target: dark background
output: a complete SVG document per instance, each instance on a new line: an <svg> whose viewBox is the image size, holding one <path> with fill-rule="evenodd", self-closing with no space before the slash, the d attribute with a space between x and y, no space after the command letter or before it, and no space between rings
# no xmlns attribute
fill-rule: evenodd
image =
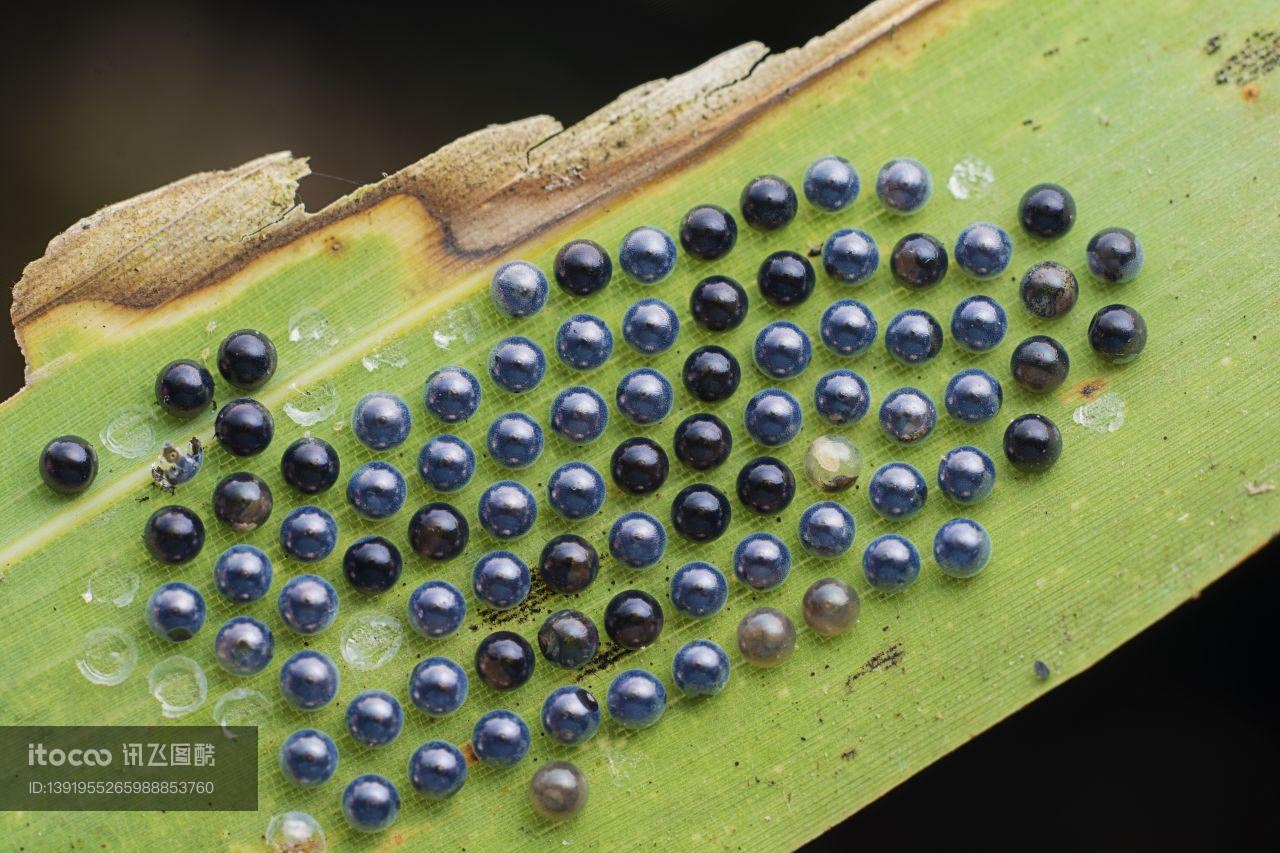
<svg viewBox="0 0 1280 853"><path fill-rule="evenodd" d="M302 198L313 211L357 184L375 180L471 130L545 111L569 125L637 83L679 72L744 41L758 38L778 50L796 45L840 22L862 4L824 0L756 8L728 0L677 3L634 0L621 9L452 3L446 10L371 4L312 4L274 13L261 3L99 5L77 10L62 4L17 4L7 9L0 73L6 129L0 135L0 275L12 282L53 236L90 211L197 171L226 167L283 148L311 156L315 175L303 181ZM1280 550L1274 546L1084 674L899 787L819 840L822 844L1002 849L1219 849L1268 847L1280 838L1274 815L1279 793L1274 618L1280 587L1272 570ZM8 328L8 289L0 345L0 399L21 385L21 360Z"/></svg>

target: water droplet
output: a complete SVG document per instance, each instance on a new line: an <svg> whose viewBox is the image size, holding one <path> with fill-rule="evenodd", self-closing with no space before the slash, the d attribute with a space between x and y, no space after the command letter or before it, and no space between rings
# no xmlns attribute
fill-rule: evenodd
<svg viewBox="0 0 1280 853"><path fill-rule="evenodd" d="M327 845L324 832L316 819L305 812L294 811L274 815L269 821L266 832L266 848L269 853L326 853Z"/></svg>
<svg viewBox="0 0 1280 853"><path fill-rule="evenodd" d="M978 199L988 194L995 179L993 168L983 160L972 156L966 156L956 163L947 182L948 189L957 200Z"/></svg>
<svg viewBox="0 0 1280 853"><path fill-rule="evenodd" d="M401 646L403 634L403 626L399 619L387 613L376 611L368 611L355 615L345 623L341 633L341 649L343 657L349 666L358 670L375 670L388 663L398 652Z"/></svg>
<svg viewBox="0 0 1280 853"><path fill-rule="evenodd" d="M100 431L99 437L102 444L108 451L128 459L142 458L155 452L157 437L153 424L156 417L154 412L142 406L130 406L115 414Z"/></svg>
<svg viewBox="0 0 1280 853"><path fill-rule="evenodd" d="M158 662L148 673L148 689L161 705L163 715L168 718L179 718L194 712L203 705L207 696L207 679L199 664L190 658L179 655L173 655Z"/></svg>
<svg viewBox="0 0 1280 853"><path fill-rule="evenodd" d="M1073 414L1073 422L1099 433L1115 432L1123 426L1125 420L1126 406L1122 398L1112 392L1106 392L1095 399L1076 408Z"/></svg>
<svg viewBox="0 0 1280 853"><path fill-rule="evenodd" d="M84 638L81 657L76 661L79 671L88 680L98 685L112 686L120 684L132 674L137 665L137 650L133 639L120 629L113 627L101 627L89 632Z"/></svg>
<svg viewBox="0 0 1280 853"><path fill-rule="evenodd" d="M99 568L90 578L88 586L82 597L88 603L109 604L119 608L129 605L134 599L140 584L140 578L138 574L118 565L109 565Z"/></svg>
<svg viewBox="0 0 1280 853"><path fill-rule="evenodd" d="M480 331L481 319L476 309L467 303L450 309L442 314L433 333L433 340L439 349L450 349L457 344L468 345L474 343Z"/></svg>
<svg viewBox="0 0 1280 853"><path fill-rule="evenodd" d="M289 323L289 340L300 345L306 352L317 353L322 352L337 345L338 338L327 316L318 309L309 306L294 314Z"/></svg>
<svg viewBox="0 0 1280 853"><path fill-rule="evenodd" d="M402 343L398 341L379 347L362 359L362 364L366 370L372 372L382 367L401 368L409 364L409 359L404 351Z"/></svg>
<svg viewBox="0 0 1280 853"><path fill-rule="evenodd" d="M322 380L308 387L299 389L296 385L291 387L295 393L284 405L285 414L297 424L304 427L311 427L332 417L338 410L340 401L337 389L331 380Z"/></svg>
<svg viewBox="0 0 1280 853"><path fill-rule="evenodd" d="M248 688L236 688L226 692L216 701L213 711L214 722L225 730L229 727L242 726L258 726L265 720L271 709L271 704L265 695L258 691Z"/></svg>

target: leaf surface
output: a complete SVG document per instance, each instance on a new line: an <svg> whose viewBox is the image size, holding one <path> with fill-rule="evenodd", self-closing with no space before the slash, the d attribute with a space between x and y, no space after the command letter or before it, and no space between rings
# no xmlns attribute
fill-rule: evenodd
<svg viewBox="0 0 1280 853"><path fill-rule="evenodd" d="M780 847L804 841L1095 661L1190 597L1276 533L1280 396L1280 248L1275 153L1280 124L1265 56L1278 50L1268 4L990 2L884 5L804 51L765 60L748 46L701 73L638 90L565 133L546 118L486 132L313 216L285 204L302 166L286 157L264 162L270 188L244 199L237 184L206 176L226 252L182 249L201 234L199 205L125 208L138 224L94 245L30 270L15 308L32 371L30 386L0 408L0 481L8 498L0 523L1 723L163 723L145 673L168 653L192 655L208 674L209 701L183 722L209 723L216 698L238 686L260 689L274 706L261 723L260 813L3 814L0 823L15 847L149 849L184 838L196 849L257 849L269 815L294 808L312 812L342 849L424 844L481 850L563 846ZM512 548L532 565L549 537L569 528L603 546L612 519L634 508L666 518L671 495L703 478L731 494L739 466L762 452L740 428L742 403L767 382L750 367L751 338L764 321L787 317L815 334L822 308L843 295L866 300L881 322L914 305L946 321L959 298L978 291L998 297L1011 315L1007 342L989 356L967 356L949 342L934 363L906 370L878 346L849 365L869 380L875 406L892 387L917 384L939 401L949 375L979 365L1005 381L1005 408L995 423L965 428L944 417L930 440L902 449L885 441L872 417L842 431L860 444L868 467L903 458L931 476L946 448L972 442L996 457L1001 479L991 500L970 512L990 530L996 549L989 569L968 583L944 579L928 557L934 530L957 510L935 493L917 519L893 526L872 514L862 487L846 495L860 528L852 553L831 563L801 555L795 521L817 494L802 481L796 501L777 518L754 518L736 502L729 534L700 547L673 537L661 566L635 573L604 557L601 580L570 603L539 592L505 615L473 607L459 635L430 643L407 631L399 655L375 672L343 668L339 701L312 715L286 709L272 668L247 680L221 673L211 652L215 628L236 612L257 616L276 629L278 662L304 646L274 614L274 597L235 609L215 596L212 559L236 540L262 546L276 562L277 581L315 569L343 593L338 625L310 643L340 661L340 629L353 614L375 608L402 618L407 591L432 576L466 587L475 557L498 546L475 525L467 554L443 566L426 565L408 550L403 530L414 507L436 498L415 477L416 451L432 433L456 431L480 451L488 420L505 410L527 410L545 425L551 396L580 378L610 398L622 372L648 363L677 382L684 356L713 337L744 362L743 386L730 401L706 406L735 429L731 461L703 476L678 464L659 495L639 499L611 490L601 515L569 525L544 507L534 531ZM721 614L699 623L670 612L661 641L580 675L599 698L621 667L646 666L666 680L673 700L659 726L630 734L609 723L577 750L553 748L536 724L543 696L575 677L541 664L528 686L502 696L478 684L458 715L432 722L408 705L404 735L381 751L358 747L342 732L345 703L361 688L382 687L400 695L416 658L444 653L469 667L476 641L497 624L532 638L546 612L569 605L598 616L614 592L636 586L664 600L671 571L692 558L729 568L733 544L755 529L777 530L798 558L789 582L774 593L751 593L736 583ZM618 277L602 296L574 302L555 289L544 313L515 324L495 314L485 287L499 261L523 256L548 271L559 244L585 235L613 250L630 227L654 223L674 233L685 210L704 201L735 209L740 187L757 173L779 173L798 186L806 164L827 152L848 156L863 174L863 197L838 216L804 205L790 227L767 237L744 227L734 253L714 265L683 258L672 278L648 288ZM403 395L416 415L411 441L384 457L410 476L410 505L387 523L360 522L338 488L316 500L339 519L340 552L312 568L287 561L272 524L241 539L218 527L208 506L212 484L235 469L263 475L277 496L274 523L301 500L279 480L279 451L307 431L284 411L304 391L336 393L338 412L309 429L337 446L346 472L375 456L355 443L346 420L359 395L378 388ZM263 329L280 345L281 369L259 396L276 414L276 442L262 457L239 461L212 445L201 474L176 495L205 516L210 534L202 556L176 569L153 564L138 538L146 517L165 501L146 473L161 442L211 436L212 416L182 425L161 416L150 395L156 369L174 357L211 359L223 335L244 325ZM926 230L949 244L963 225L995 220L1014 235L1014 261L1004 278L977 284L955 270L934 291L910 294L892 283L886 266L858 290L821 275L813 299L784 313L756 297L757 264L773 249L810 250L838 225L867 228L885 255L903 233ZM489 346L517 331L551 349L557 324L577 309L601 314L615 331L632 301L652 294L673 303L684 322L679 344L663 356L639 357L620 341L607 367L581 378L555 362L540 388L519 397L496 390L484 370ZM449 803L426 804L409 788L404 767L411 749L429 738L464 743L477 716L494 706L516 709L536 731L530 759L512 771L473 767L465 789ZM835 641L802 630L796 655L779 669L754 671L733 648L737 618L764 603L798 616L807 584L832 573L852 582L864 599L861 623ZM606 472L612 447L629 434L648 434L668 446L675 423L700 407L681 389L665 423L639 430L615 415L601 441L576 449L549 435L546 454L518 477L540 496L555 465L577 457ZM383 533L406 547L403 586L379 600L362 599L342 582L340 550L365 533ZM538 821L524 792L535 761L571 758L593 783L588 810L563 827ZM146 594L170 578L196 584L211 605L204 633L178 649L155 639L143 623ZM93 490L71 501L42 487L34 463L45 440L68 431L94 439L103 463ZM330 731L343 753L338 777L316 791L290 788L274 764L280 739L305 724ZM1040 410L1063 429L1065 453L1051 473L1024 477L1001 463L1001 433L1011 415ZM383 772L399 785L405 806L394 829L370 838L347 830L338 808L342 785L360 772ZM1072 353L1071 376L1061 392L1037 399L1014 386L1006 363L1014 341L1039 332L1060 338ZM1095 309L1120 300L1141 310L1152 332L1145 354L1127 367L1109 367L1089 351L1084 332ZM752 315L738 331L714 337L694 327L687 313L688 288L711 271L734 275L753 294ZM729 648L735 669L726 693L709 700L676 699L669 659L683 641L706 636ZM892 598L870 592L857 559L872 537L893 530L910 537L926 558L920 582ZM1027 265L1062 260L1081 276L1080 304L1063 320L1033 322L1019 307L1015 282ZM481 376L486 400L479 417L454 429L430 422L420 399L427 372L455 362ZM1015 206L1024 188L1048 179L1071 187L1080 208L1075 230L1054 244L1031 241L1016 227ZM888 216L870 192L877 165L899 154L921 158L934 173L934 200L910 220ZM1136 230L1146 249L1146 267L1132 284L1108 288L1088 277L1082 253L1090 234L1112 224ZM75 669L85 633L115 624L137 639L138 670L118 687L91 686ZM843 362L819 345L807 374L786 385L806 406L803 434L777 453L799 473L808 441L826 431L809 402L814 379ZM103 567L136 571L142 588L124 608L83 600L91 574ZM136 459L110 451L98 436L125 413L153 437ZM471 486L447 498L472 516L480 490L507 474L485 457ZM1089 427L1101 399L1123 404L1123 423L1112 431ZM127 288L129 251L146 255L144 290ZM995 180L965 184L979 160ZM1032 674L1037 659L1053 670L1047 683Z"/></svg>

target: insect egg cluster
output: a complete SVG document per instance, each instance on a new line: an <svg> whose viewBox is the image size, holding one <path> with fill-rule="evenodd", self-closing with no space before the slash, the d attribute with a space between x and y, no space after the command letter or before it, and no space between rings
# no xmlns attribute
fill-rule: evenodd
<svg viewBox="0 0 1280 853"><path fill-rule="evenodd" d="M541 734L570 749L588 742L604 724L630 730L658 725L669 702L731 692L731 666L782 667L799 644L842 635L884 598L915 585L927 557L947 579L973 579L993 557L992 536L975 517L1001 481L1035 483L1064 453L1061 431L1043 410L1009 416L1001 447L981 446L982 425L1064 386L1073 368L1062 330L1089 289L1127 286L1145 259L1139 238L1126 228L1104 228L1087 241L1083 280L1060 258L1039 258L1018 275L1010 271L1016 251L1038 254L1068 237L1078 215L1074 198L1056 183L1031 187L1008 217L1025 240L993 221L972 222L950 241L906 225L932 200L932 178L925 164L905 156L884 163L865 202L855 164L834 154L812 162L797 189L776 173L752 178L732 205L701 203L667 224L639 223L611 246L581 237L563 244L548 266L514 259L493 271L488 291L497 338L428 371L414 394L368 387L349 413L350 453L308 433L283 449L274 493L258 460L276 439L272 410L254 397L288 361L261 330L236 330L218 348L216 366L227 393L218 407L214 374L197 360L177 359L162 367L153 385L156 404L176 422L208 418L216 451L235 466L206 497L219 539L268 528L288 569L280 583L265 541L237 542L212 559L211 605L189 575L156 586L144 621L163 643L185 643L200 635L212 604L242 609L274 593L274 623L238 614L215 631L213 657L228 674L250 679L270 667L284 701L305 714L327 707L339 695L342 675L334 658L309 643L358 602L394 599L422 643L467 645L456 655L422 654L402 682L345 694L345 733L301 726L279 744L279 771L292 786L318 788L350 772L335 801L353 828L373 833L396 823L403 789L430 801L453 797L465 788L471 762L498 773L522 763ZM208 531L197 507L166 501L145 522L141 541L155 562L181 568L200 557ZM1143 353L1148 326L1135 308L1114 302L1095 312L1082 338L1107 365L1127 365ZM569 761L550 761L530 773L528 796L535 812L549 820L571 819L588 802L588 777ZM60 496L91 489L99 464L91 443L66 434L50 440L40 456L40 476ZM470 742L459 746L439 739L403 746L408 717L449 718L470 706ZM525 688L540 664L561 679L533 716L502 706L501 695ZM669 672L613 664L632 651L656 648L673 623L694 636L668 652ZM935 529L931 549L907 536L932 494L964 511ZM370 750L404 750L401 779L357 771ZM834 223L816 247L782 245L793 222ZM928 383L920 367L955 356L961 366L944 385ZM194 441L190 465L156 481L185 491L200 466ZM936 448L937 470L914 449L969 430L973 439ZM892 217L861 217L897 234L872 236L855 214L873 204ZM730 262L748 250L755 281L729 276ZM581 595L605 574L614 587L606 604ZM816 565L801 596L784 590L791 575ZM1012 320L996 294L1015 294L1024 311ZM1005 345L1010 326L1024 321L1035 332ZM984 354L1007 346L1009 372ZM958 279L944 314L938 295ZM277 656L276 643L301 647Z"/></svg>

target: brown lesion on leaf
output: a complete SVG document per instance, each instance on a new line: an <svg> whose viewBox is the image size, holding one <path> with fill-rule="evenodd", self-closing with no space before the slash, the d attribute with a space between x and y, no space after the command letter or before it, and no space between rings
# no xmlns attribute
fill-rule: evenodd
<svg viewBox="0 0 1280 853"><path fill-rule="evenodd" d="M896 642L872 655L861 667L846 678L845 684L846 690L851 690L854 684L864 676L874 672L883 671L899 667L905 657L905 650L901 642Z"/></svg>
<svg viewBox="0 0 1280 853"><path fill-rule="evenodd" d="M469 768L478 764L479 760L470 741L468 741L461 746L460 751L464 758L466 764Z"/></svg>
<svg viewBox="0 0 1280 853"><path fill-rule="evenodd" d="M457 277L473 273L511 249L677 168L715 152L771 107L845 66L851 58L895 34L899 49L915 57L933 30L967 11L939 0L882 0L802 47L774 54L759 42L740 46L684 74L635 88L568 129L549 116L538 116L472 133L373 185L362 187L313 214L297 203L298 181L310 171L306 160L281 152L229 170L200 174L99 211L51 241L44 257L30 264L15 289L12 315L21 340L52 309L77 303L104 303L142 311L222 283L264 256L394 198L413 199L440 229L430 248ZM341 255L342 241L330 241L328 250Z"/></svg>
<svg viewBox="0 0 1280 853"><path fill-rule="evenodd" d="M1064 394L1060 398L1063 403L1070 404L1074 403L1077 399L1092 400L1108 388L1110 384L1109 380L1102 377L1096 377L1082 381L1071 388Z"/></svg>

